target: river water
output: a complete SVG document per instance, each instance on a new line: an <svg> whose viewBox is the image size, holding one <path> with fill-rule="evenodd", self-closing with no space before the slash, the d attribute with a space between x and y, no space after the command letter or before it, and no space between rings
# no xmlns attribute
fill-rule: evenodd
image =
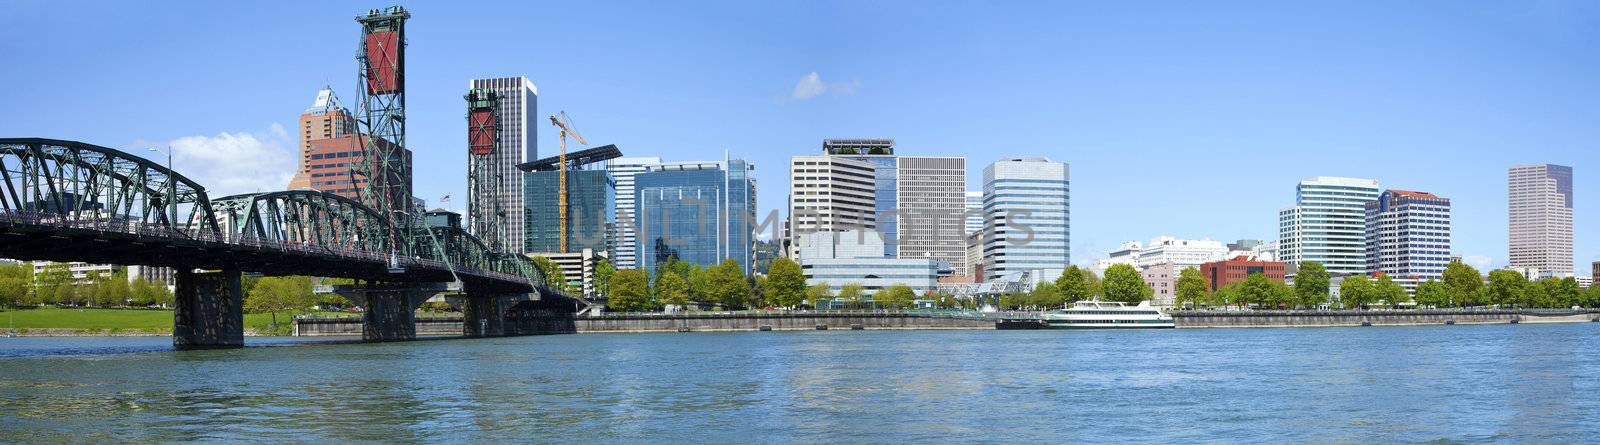
<svg viewBox="0 0 1600 445"><path fill-rule="evenodd" d="M741 443L760 442L882 443L1072 441L1185 442L1585 442L1600 439L1600 322L1583 324L1129 331L862 331L592 334L375 344L252 338L244 350L172 351L168 338L0 338L0 442L158 441L643 442Z"/></svg>

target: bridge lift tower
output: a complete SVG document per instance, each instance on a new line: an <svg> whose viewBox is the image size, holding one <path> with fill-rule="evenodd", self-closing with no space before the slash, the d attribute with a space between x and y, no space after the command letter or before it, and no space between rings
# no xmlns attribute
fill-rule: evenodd
<svg viewBox="0 0 1600 445"><path fill-rule="evenodd" d="M472 89L464 96L468 106L469 187L468 206L469 231L479 237L493 252L509 251L499 229L508 217L494 186L501 183L501 174L494 164L491 156L498 147L502 126L498 111L499 95L491 89Z"/></svg>
<svg viewBox="0 0 1600 445"><path fill-rule="evenodd" d="M381 10L375 9L355 19L362 27L362 37L357 55L358 65L359 116L360 134L364 138L362 163L355 173L366 178L366 185L362 189L362 201L388 219L390 227L391 256L411 256L414 235L411 174L405 140L405 22L412 15L402 7L392 6Z"/></svg>

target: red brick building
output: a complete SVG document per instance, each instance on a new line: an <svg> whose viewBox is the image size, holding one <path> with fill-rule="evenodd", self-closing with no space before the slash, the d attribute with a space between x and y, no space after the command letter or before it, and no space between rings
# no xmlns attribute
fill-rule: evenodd
<svg viewBox="0 0 1600 445"><path fill-rule="evenodd" d="M1261 273L1270 280L1281 282L1285 282L1286 264L1282 262L1264 261L1255 261L1246 256L1239 256L1228 260L1205 263L1201 265L1200 270L1203 276L1208 280L1211 290L1215 291L1229 284L1244 281L1251 273Z"/></svg>

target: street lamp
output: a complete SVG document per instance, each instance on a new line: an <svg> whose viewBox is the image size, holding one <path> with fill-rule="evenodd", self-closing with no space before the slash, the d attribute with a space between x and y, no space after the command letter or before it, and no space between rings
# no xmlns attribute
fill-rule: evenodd
<svg viewBox="0 0 1600 445"><path fill-rule="evenodd" d="M168 210L168 217L169 224L176 228L177 222L177 206L176 191L175 174L172 170L172 151L169 144L164 151L167 155L166 173L168 186L166 191L168 195L166 198ZM147 147L147 150L154 152L163 152L154 147Z"/></svg>
<svg viewBox="0 0 1600 445"><path fill-rule="evenodd" d="M167 155L167 161L166 166L169 171L173 170L172 169L172 151L169 145L164 151ZM159 153L163 152L163 150L153 147L148 147L147 150Z"/></svg>

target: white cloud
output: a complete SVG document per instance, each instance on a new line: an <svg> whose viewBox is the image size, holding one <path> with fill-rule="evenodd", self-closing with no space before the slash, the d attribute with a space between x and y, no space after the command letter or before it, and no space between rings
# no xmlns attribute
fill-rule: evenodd
<svg viewBox="0 0 1600 445"><path fill-rule="evenodd" d="M1477 269L1478 270L1485 273L1490 270L1491 270L1492 260L1489 256L1481 255L1468 255L1462 257L1462 262Z"/></svg>
<svg viewBox="0 0 1600 445"><path fill-rule="evenodd" d="M164 143L146 144L172 147L173 169L205 187L209 197L215 198L234 194L285 190L297 169L295 161L297 154L287 132L281 124L273 123L265 134L224 132L214 136L186 136ZM163 154L149 153L152 159L165 156ZM160 163L165 159L156 159Z"/></svg>
<svg viewBox="0 0 1600 445"><path fill-rule="evenodd" d="M812 72L805 76L795 85L793 93L791 97L796 100L806 100L820 95L825 93L827 89L826 84L821 80L820 75L816 72Z"/></svg>
<svg viewBox="0 0 1600 445"><path fill-rule="evenodd" d="M853 95L861 88L861 83L858 79L847 82L840 82L828 83L821 78L818 72L811 72L797 82L791 95L791 99L799 101L808 100L827 93L845 96Z"/></svg>

